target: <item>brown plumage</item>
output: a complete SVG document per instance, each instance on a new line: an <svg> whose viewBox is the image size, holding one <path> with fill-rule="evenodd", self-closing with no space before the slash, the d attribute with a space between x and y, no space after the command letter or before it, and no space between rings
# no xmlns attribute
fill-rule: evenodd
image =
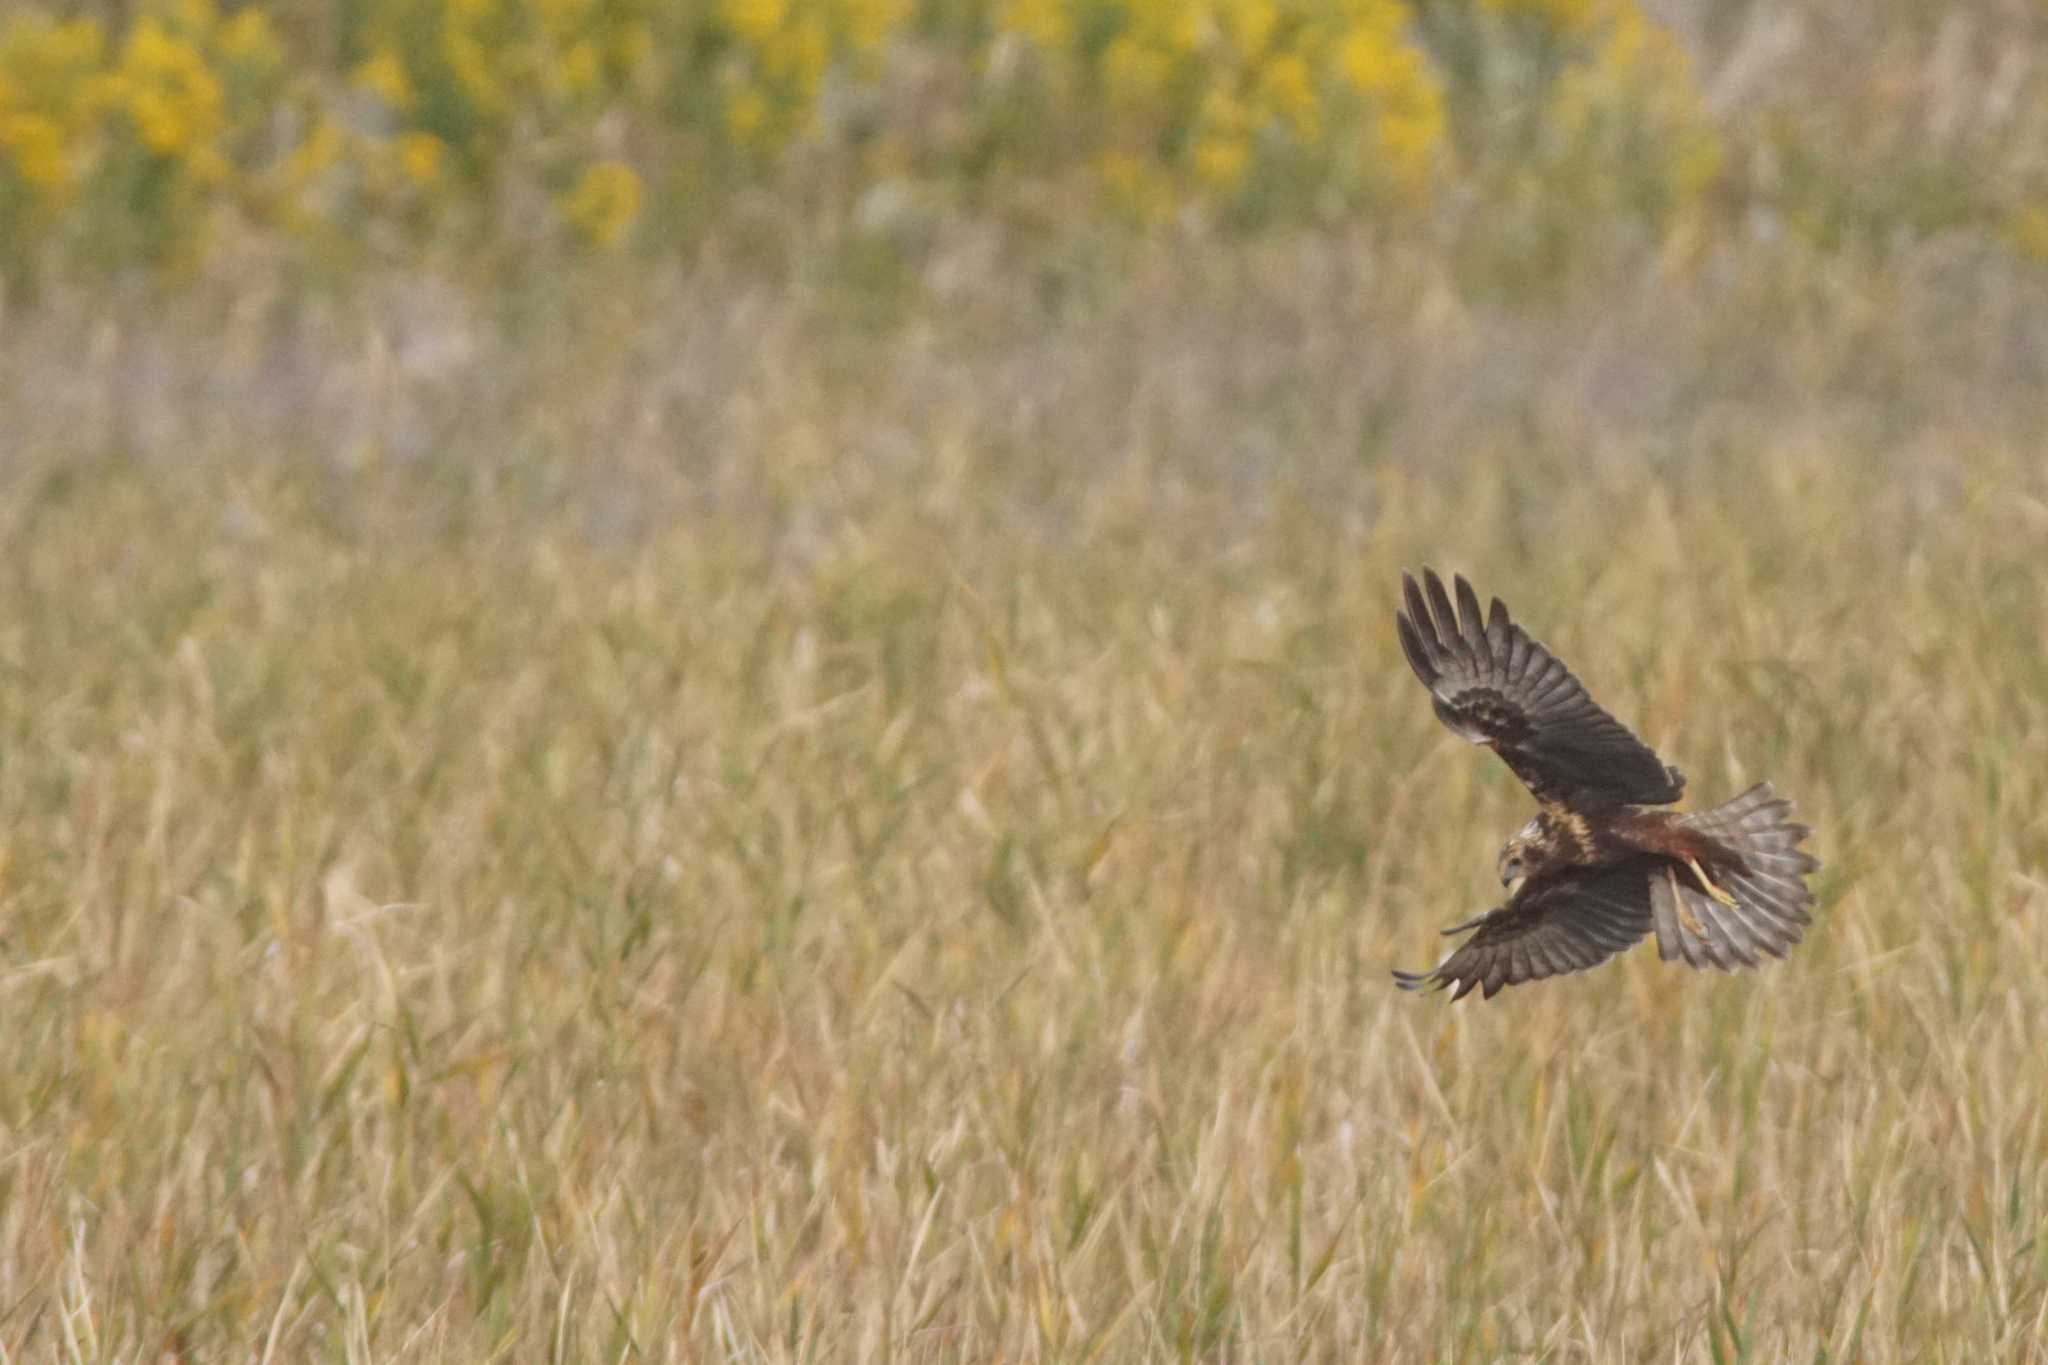
<svg viewBox="0 0 2048 1365"><path fill-rule="evenodd" d="M1502 882L1516 887L1504 905L1443 932L1476 931L1434 970L1393 973L1403 989L1452 988L1454 1000L1478 987L1487 998L1508 985L1592 967L1655 931L1662 958L1730 970L1784 955L1802 937L1813 901L1804 880L1820 863L1798 847L1809 831L1792 819L1792 806L1763 782L1709 812L1655 810L1680 798L1685 778L1591 699L1570 671L1512 620L1497 597L1483 615L1476 595L1462 576L1454 578L1455 604L1435 572L1425 569L1421 586L1404 574L1404 608L1396 615L1403 653L1432 695L1437 714L1452 731L1499 754L1539 800L1539 814L1507 842L1499 856Z"/></svg>

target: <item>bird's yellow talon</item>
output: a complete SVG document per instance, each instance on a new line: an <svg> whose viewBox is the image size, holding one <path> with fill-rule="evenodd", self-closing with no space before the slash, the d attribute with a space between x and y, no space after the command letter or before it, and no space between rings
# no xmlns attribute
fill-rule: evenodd
<svg viewBox="0 0 2048 1365"><path fill-rule="evenodd" d="M1686 861L1704 891L1717 901L1730 908L1737 908L1737 901L1728 893L1711 880L1696 859L1688 857Z"/></svg>
<svg viewBox="0 0 2048 1365"><path fill-rule="evenodd" d="M1667 865L1664 870L1673 905L1682 928L1701 940L1706 937L1705 929L1691 909L1686 897L1681 893L1674 870Z"/></svg>

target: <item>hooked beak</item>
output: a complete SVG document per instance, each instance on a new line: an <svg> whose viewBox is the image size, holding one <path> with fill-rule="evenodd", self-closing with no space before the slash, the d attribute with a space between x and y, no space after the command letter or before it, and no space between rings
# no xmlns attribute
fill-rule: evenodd
<svg viewBox="0 0 2048 1365"><path fill-rule="evenodd" d="M1524 874L1518 862L1503 863L1500 871L1501 883L1505 888L1512 888L1523 879Z"/></svg>

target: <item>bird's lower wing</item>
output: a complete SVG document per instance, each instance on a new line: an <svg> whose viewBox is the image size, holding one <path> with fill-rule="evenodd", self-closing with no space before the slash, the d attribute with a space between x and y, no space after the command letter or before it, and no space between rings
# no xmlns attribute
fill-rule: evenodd
<svg viewBox="0 0 2048 1365"><path fill-rule="evenodd" d="M1426 972L1393 972L1397 984L1405 990L1450 989L1455 1000L1478 988L1487 999L1506 986L1590 968L1641 940L1652 929L1651 868L1641 861L1570 872L1525 884L1505 906L1447 932L1476 927L1476 932L1435 968Z"/></svg>

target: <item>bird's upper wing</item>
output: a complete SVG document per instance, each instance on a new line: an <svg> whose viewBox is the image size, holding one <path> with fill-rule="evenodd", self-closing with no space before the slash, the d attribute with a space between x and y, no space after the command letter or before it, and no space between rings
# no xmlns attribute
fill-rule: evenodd
<svg viewBox="0 0 2048 1365"><path fill-rule="evenodd" d="M1656 859L1641 859L1615 865L1574 869L1524 884L1508 903L1484 915L1443 931L1448 934L1476 928L1477 932L1430 972L1393 972L1397 985L1408 990L1451 988L1454 1001L1478 987L1488 999L1505 986L1591 968L1642 939L1652 927L1650 883Z"/></svg>
<svg viewBox="0 0 2048 1365"><path fill-rule="evenodd" d="M1511 619L1498 597L1483 620L1476 595L1462 576L1455 578L1456 608L1435 572L1425 569L1423 589L1404 573L1405 611L1397 612L1397 631L1408 662L1432 693L1437 714L1456 734L1494 749L1539 799L1560 801L1575 807L1673 803L1681 794L1685 778L1595 702L1566 667Z"/></svg>

